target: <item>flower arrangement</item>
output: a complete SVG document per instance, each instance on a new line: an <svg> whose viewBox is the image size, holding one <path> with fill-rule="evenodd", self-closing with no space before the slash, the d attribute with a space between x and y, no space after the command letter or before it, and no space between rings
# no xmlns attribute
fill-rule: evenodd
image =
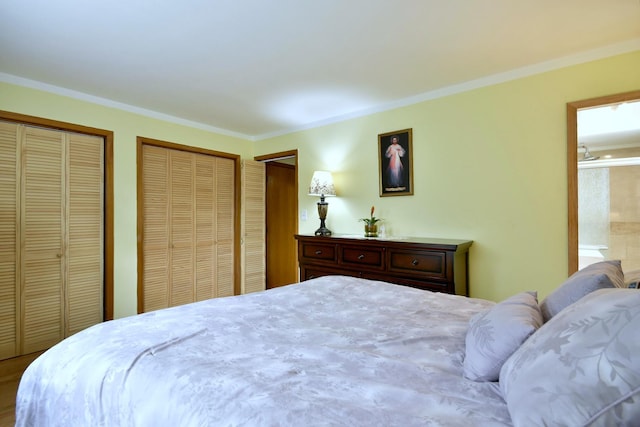
<svg viewBox="0 0 640 427"><path fill-rule="evenodd" d="M362 218L358 221L363 221L368 226L372 226L376 224L378 222L383 220L381 218L377 218L374 216L375 206L372 206L370 212L370 217L368 218Z"/></svg>

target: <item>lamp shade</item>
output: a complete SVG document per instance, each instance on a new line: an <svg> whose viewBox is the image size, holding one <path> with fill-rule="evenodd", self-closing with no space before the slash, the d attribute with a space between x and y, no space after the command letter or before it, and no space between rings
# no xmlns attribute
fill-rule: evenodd
<svg viewBox="0 0 640 427"><path fill-rule="evenodd" d="M315 171L312 178L309 188L309 195L320 196L335 196L336 194L331 173L327 171Z"/></svg>

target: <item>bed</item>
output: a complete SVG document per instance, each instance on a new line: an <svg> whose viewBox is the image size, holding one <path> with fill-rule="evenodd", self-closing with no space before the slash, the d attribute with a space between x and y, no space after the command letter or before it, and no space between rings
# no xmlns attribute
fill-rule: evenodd
<svg viewBox="0 0 640 427"><path fill-rule="evenodd" d="M381 282L342 276L327 276L254 294L208 300L98 324L64 340L41 355L26 369L20 384L16 404L16 426L500 426L541 425L631 425L640 418L640 369L638 362L640 336L629 324L640 317L640 291L621 289L623 283L600 284L577 298L573 289L556 299L567 304L538 304L535 292L521 292L500 303L427 291ZM587 327L585 309L610 319L606 335L600 326ZM609 337L599 360L592 360L603 335ZM595 338L586 354L579 352L588 346L580 336L591 333ZM577 361L566 359L567 354L579 356ZM576 397L576 385L583 396Z"/></svg>

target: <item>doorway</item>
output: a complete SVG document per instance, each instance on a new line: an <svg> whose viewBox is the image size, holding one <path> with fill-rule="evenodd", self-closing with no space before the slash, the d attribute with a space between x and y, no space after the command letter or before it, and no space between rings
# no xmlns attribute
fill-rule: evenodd
<svg viewBox="0 0 640 427"><path fill-rule="evenodd" d="M640 232L640 207L637 196L640 186L640 123L637 111L630 115L636 118L629 119L627 110L635 111L640 105L640 90L621 94L575 102L567 104L568 235L568 274L572 273L592 262L608 259L621 259L625 270L637 268L640 264L640 248L637 243Z"/></svg>
<svg viewBox="0 0 640 427"><path fill-rule="evenodd" d="M270 289L298 282L297 245L294 237L298 230L297 213L297 150L256 157L255 160L265 162L266 200L265 208L266 262L266 288Z"/></svg>
<svg viewBox="0 0 640 427"><path fill-rule="evenodd" d="M580 269L597 262L609 259L621 260L625 272L640 269L640 248L638 244L638 236L640 236L640 200L637 196L640 190L640 157L636 156L619 161L593 161L585 164L579 163L578 172L578 257ZM601 158L605 156L593 155Z"/></svg>

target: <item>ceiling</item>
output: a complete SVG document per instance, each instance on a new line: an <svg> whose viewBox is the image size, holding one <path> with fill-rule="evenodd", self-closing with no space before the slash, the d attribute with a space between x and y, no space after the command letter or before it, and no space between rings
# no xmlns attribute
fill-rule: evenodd
<svg viewBox="0 0 640 427"><path fill-rule="evenodd" d="M581 109L577 110L578 137L579 151L583 152L586 145L590 151L602 157L637 157L640 153L640 100L609 104L597 107Z"/></svg>
<svg viewBox="0 0 640 427"><path fill-rule="evenodd" d="M91 0L5 0L0 2L0 81L37 88L248 139L255 140L391 108L558 67L640 49L640 0L180 0Z"/></svg>

